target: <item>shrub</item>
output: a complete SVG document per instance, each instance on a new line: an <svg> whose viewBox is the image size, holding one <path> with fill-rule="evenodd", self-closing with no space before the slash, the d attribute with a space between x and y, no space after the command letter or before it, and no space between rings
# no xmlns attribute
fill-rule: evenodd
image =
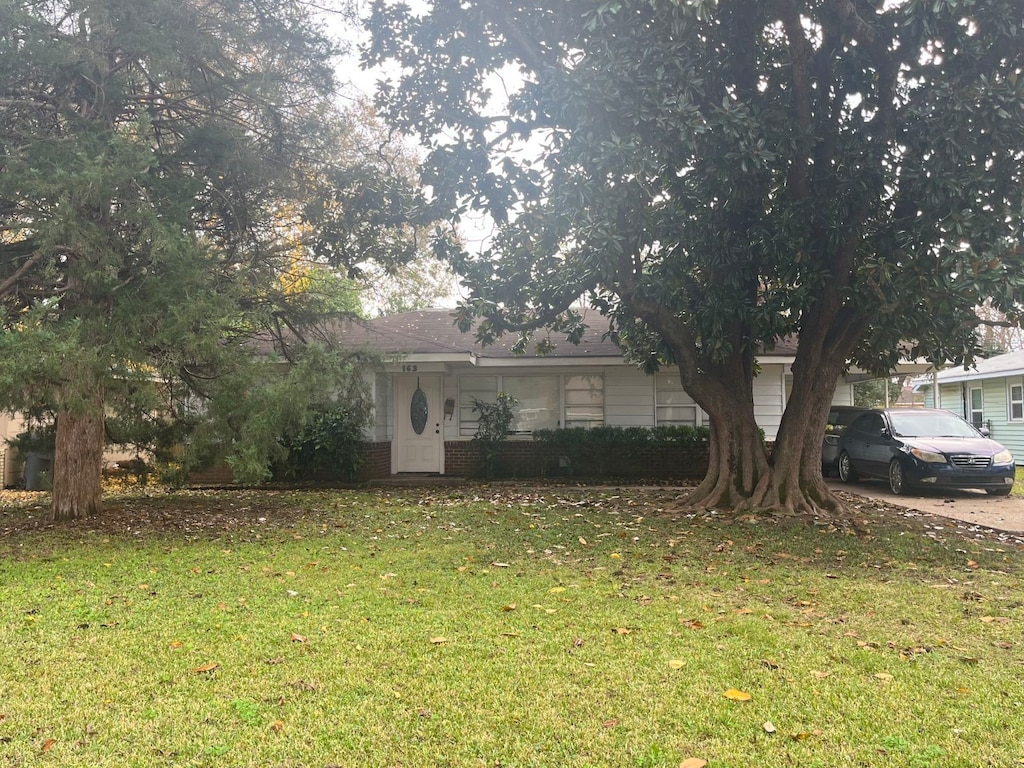
<svg viewBox="0 0 1024 768"><path fill-rule="evenodd" d="M540 443L544 462L544 471L557 462L566 464L570 475L606 475L609 462L617 461L626 452L634 451L640 448L677 446L685 451L703 455L707 454L710 434L708 428L680 425L650 428L605 426L593 428L564 428L549 430L538 430L533 433L534 440Z"/></svg>
<svg viewBox="0 0 1024 768"><path fill-rule="evenodd" d="M322 473L343 479L355 479L363 461L362 447L363 441L362 430L364 419L345 407L315 408L310 414L298 435L285 438L282 442L287 451L287 457L275 467L275 474L290 477L309 478Z"/></svg>
<svg viewBox="0 0 1024 768"><path fill-rule="evenodd" d="M500 391L495 402L487 402L473 398L473 410L480 414L477 430L472 440L480 445L485 477L491 480L495 475L501 454L501 444L506 440L515 417L515 408L519 402L514 397Z"/></svg>

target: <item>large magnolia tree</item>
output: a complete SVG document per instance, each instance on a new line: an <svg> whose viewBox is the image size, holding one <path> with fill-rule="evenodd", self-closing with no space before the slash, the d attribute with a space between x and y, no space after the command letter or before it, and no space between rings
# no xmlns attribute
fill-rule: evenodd
<svg viewBox="0 0 1024 768"><path fill-rule="evenodd" d="M400 263L415 255L405 216L413 196L384 153L358 150L348 123L332 106L335 47L316 21L324 7L296 0L18 0L0 3L0 407L56 420L53 514L57 520L87 515L101 508L100 474L105 436L123 442L149 442L161 434L165 443L218 446L242 477L259 477L282 429L299 422L310 400L351 388L352 361L310 343L307 321L344 307L331 274L342 275L370 257ZM290 363L285 374L265 362L275 351ZM173 426L202 425L187 441Z"/></svg>
<svg viewBox="0 0 1024 768"><path fill-rule="evenodd" d="M820 439L836 380L851 360L883 371L894 361L902 338L935 360L965 360L976 351L974 308L987 300L1016 320L1024 281L1024 170L1024 5L1017 0L899 0L883 3L854 0L436 0L412 7L381 0L374 5L366 60L396 74L380 86L379 101L394 126L419 135L427 151L426 179L439 205L457 216L472 208L487 210L501 226L491 248L478 255L450 254L473 292L459 318L466 327L476 318L480 339L554 323L574 338L580 320L572 308L582 298L609 316L615 337L642 366L677 363L683 386L711 418L712 460L705 480L689 499L696 505L833 513L841 508L820 477ZM793 335L799 342L788 406L770 457L761 443L752 405L757 352Z"/></svg>

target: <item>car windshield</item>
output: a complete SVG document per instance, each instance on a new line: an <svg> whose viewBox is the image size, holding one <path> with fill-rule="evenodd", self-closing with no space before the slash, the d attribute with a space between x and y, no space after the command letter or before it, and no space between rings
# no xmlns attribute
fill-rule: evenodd
<svg viewBox="0 0 1024 768"><path fill-rule="evenodd" d="M950 413L919 411L909 411L890 412L889 415L895 434L902 437L949 437L972 438L980 437L980 433L965 421Z"/></svg>

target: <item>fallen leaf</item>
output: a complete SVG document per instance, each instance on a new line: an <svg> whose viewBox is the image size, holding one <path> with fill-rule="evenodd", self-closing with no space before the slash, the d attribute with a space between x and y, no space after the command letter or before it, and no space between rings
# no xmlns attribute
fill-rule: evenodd
<svg viewBox="0 0 1024 768"><path fill-rule="evenodd" d="M41 748L41 753L46 753L50 751L57 743L56 739L51 738L46 740L43 744Z"/></svg>
<svg viewBox="0 0 1024 768"><path fill-rule="evenodd" d="M679 670L685 666L685 661L678 659L673 659L668 662L669 667L674 670Z"/></svg>
<svg viewBox="0 0 1024 768"><path fill-rule="evenodd" d="M210 662L192 670L193 673L203 673L210 672L216 669L220 666L218 662Z"/></svg>
<svg viewBox="0 0 1024 768"><path fill-rule="evenodd" d="M893 675L888 673L880 672L873 674L875 678L881 681L886 682L893 680Z"/></svg>
<svg viewBox="0 0 1024 768"><path fill-rule="evenodd" d="M510 563L500 562L492 562L491 565L493 567L502 568L506 568L510 567Z"/></svg>
<svg viewBox="0 0 1024 768"><path fill-rule="evenodd" d="M270 727L274 732L279 733L283 731L284 724L282 720L276 720Z"/></svg>
<svg viewBox="0 0 1024 768"><path fill-rule="evenodd" d="M566 588L561 586L557 586L550 589L549 592L553 594L557 593L561 593L566 591Z"/></svg>
<svg viewBox="0 0 1024 768"><path fill-rule="evenodd" d="M632 633L631 629L624 627L617 627L613 630L615 634L622 635L627 635Z"/></svg>
<svg viewBox="0 0 1024 768"><path fill-rule="evenodd" d="M731 688L724 692L723 696L731 700L744 702L752 700L752 695L734 688Z"/></svg>
<svg viewBox="0 0 1024 768"><path fill-rule="evenodd" d="M621 554L617 552L614 552L609 556L613 559L621 559Z"/></svg>
<svg viewBox="0 0 1024 768"><path fill-rule="evenodd" d="M817 679L824 679L830 676L832 674L829 672L820 671L816 670L812 670L810 673L811 676Z"/></svg>
<svg viewBox="0 0 1024 768"><path fill-rule="evenodd" d="M430 643L437 645L444 644L449 642L448 638L441 636L430 637Z"/></svg>
<svg viewBox="0 0 1024 768"><path fill-rule="evenodd" d="M179 640L174 640L169 643L169 647L173 649L181 648L183 646L183 642Z"/></svg>
<svg viewBox="0 0 1024 768"><path fill-rule="evenodd" d="M290 637L292 642L300 643L304 643L308 640L305 636L292 632Z"/></svg>
<svg viewBox="0 0 1024 768"><path fill-rule="evenodd" d="M588 544L587 540L583 537L581 535L578 539L579 543L584 546L587 546Z"/></svg>
<svg viewBox="0 0 1024 768"><path fill-rule="evenodd" d="M510 612L516 610L516 604L512 603L501 606L503 607L500 609L504 612Z"/></svg>
<svg viewBox="0 0 1024 768"><path fill-rule="evenodd" d="M680 763L679 768L703 768L708 765L707 761L699 758L687 758Z"/></svg>
<svg viewBox="0 0 1024 768"><path fill-rule="evenodd" d="M777 729L770 721L766 721L762 726L763 730L767 733L772 734L776 733Z"/></svg>
<svg viewBox="0 0 1024 768"><path fill-rule="evenodd" d="M602 725L605 729L612 728L618 725L620 720L612 718L614 719L609 719L603 722Z"/></svg>

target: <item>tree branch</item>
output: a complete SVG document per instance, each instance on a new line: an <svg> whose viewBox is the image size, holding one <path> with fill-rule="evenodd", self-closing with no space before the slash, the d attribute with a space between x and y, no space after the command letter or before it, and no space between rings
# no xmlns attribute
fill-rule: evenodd
<svg viewBox="0 0 1024 768"><path fill-rule="evenodd" d="M44 259L47 254L45 251L39 250L28 259L9 277L2 283L0 283L0 296L7 295L20 279L30 271Z"/></svg>
<svg viewBox="0 0 1024 768"><path fill-rule="evenodd" d="M793 99L796 112L796 124L803 135L798 139L799 147L790 167L788 181L794 199L799 200L806 199L809 195L809 169L810 158L809 143L813 138L813 132L809 67L813 55L813 51L806 37L799 13L793 0L779 0L778 6L789 43L790 63L793 88Z"/></svg>

